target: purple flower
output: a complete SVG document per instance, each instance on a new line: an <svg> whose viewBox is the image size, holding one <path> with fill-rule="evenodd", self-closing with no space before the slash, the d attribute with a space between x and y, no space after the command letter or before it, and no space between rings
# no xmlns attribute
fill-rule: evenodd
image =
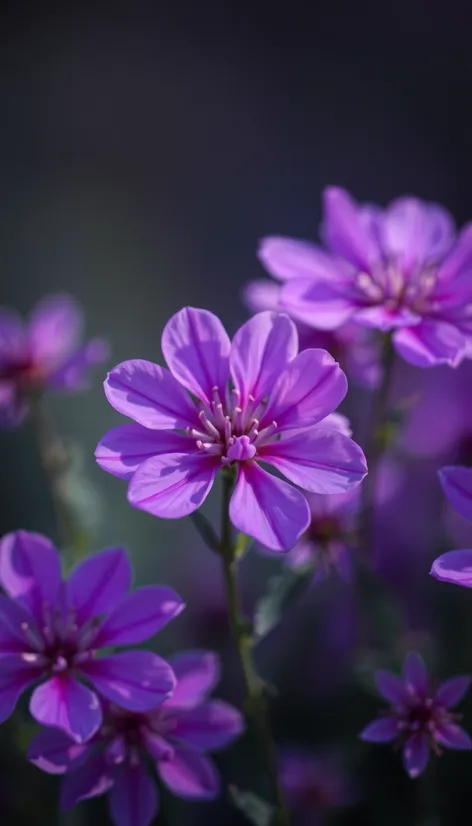
<svg viewBox="0 0 472 826"><path fill-rule="evenodd" d="M276 237L263 239L259 256L270 273L283 281L280 303L293 317L311 326L329 330L338 329L349 321L386 332L393 331L393 343L400 355L415 366L428 367L443 363L456 366L466 354L472 331L470 266L472 262L472 225L466 226L456 240L452 217L442 207L412 198L399 198L383 210L376 206L358 206L344 190L330 186L325 192L322 235L327 252L308 242Z"/></svg>
<svg viewBox="0 0 472 826"><path fill-rule="evenodd" d="M353 530L355 517L360 505L359 487L344 494L322 496L313 494L308 497L311 514L311 522L307 530L287 555L287 564L293 568L303 568L307 566L315 566L314 583L325 579L333 567L344 581L351 578L351 565L350 550L346 541L346 535Z"/></svg>
<svg viewBox="0 0 472 826"><path fill-rule="evenodd" d="M309 505L300 491L261 468L260 462L268 463L302 489L323 494L343 492L360 483L366 472L365 457L357 445L327 418L343 399L347 389L346 377L332 357L323 350L305 350L299 354L296 326L287 316L267 311L256 315L239 329L231 342L218 318L206 310L184 308L170 319L163 332L162 349L170 370L143 360L126 361L110 371L105 384L105 394L114 408L137 422L112 429L99 444L95 454L101 468L129 481L128 499L132 505L162 518L180 518L193 512L205 501L219 469L232 467L236 472L236 481L230 504L230 517L235 526L273 550L283 550L293 546L310 521Z"/></svg>
<svg viewBox="0 0 472 826"><path fill-rule="evenodd" d="M289 808L298 823L308 826L322 826L333 810L351 805L355 802L352 785L343 773L337 760L330 755L318 755L298 749L284 751L280 758L280 777Z"/></svg>
<svg viewBox="0 0 472 826"><path fill-rule="evenodd" d="M146 713L133 713L111 704L106 707L103 723L91 741L79 747L61 732L46 729L41 731L29 746L28 758L44 771L54 774L66 774L62 785L61 804L63 809L72 808L81 800L110 792L109 802L111 816L115 826L149 826L159 807L157 789L146 768L146 757L152 760L163 783L179 797L192 800L211 800L220 793L220 781L216 768L204 752L224 748L238 736L244 728L243 717L234 707L220 700L210 700L207 696L219 679L219 660L212 652L190 651L177 656L170 660L178 681L173 695L158 708Z"/></svg>
<svg viewBox="0 0 472 826"><path fill-rule="evenodd" d="M472 749L472 742L468 734L457 724L462 716L453 713L449 710L463 699L470 686L470 677L460 676L445 681L433 692L430 687L424 661L417 653L413 652L406 657L401 678L388 671L380 670L375 673L378 690L391 704L389 711L383 716L369 724L360 734L362 740L374 742L382 742L397 741L402 747L404 768L411 778L417 778L424 770L428 762L430 749L439 755L442 747L463 750Z"/></svg>
<svg viewBox="0 0 472 826"><path fill-rule="evenodd" d="M30 395L49 389L68 392L80 390L85 386L89 368L105 359L109 350L103 339L94 339L82 344L83 315L79 306L70 296L56 295L43 299L35 308L27 324L15 313L7 309L0 309L0 427L16 426L28 412Z"/></svg>
<svg viewBox="0 0 472 826"><path fill-rule="evenodd" d="M158 705L170 695L174 687L175 677L169 665L155 654L144 650L128 651L97 657L99 649L140 643L153 635L181 612L185 605L171 588L147 586L128 593L131 581L131 566L122 549L109 549L87 559L75 568L66 581L62 579L58 552L48 539L38 534L19 531L5 536L0 543L0 584L8 595L0 598L0 723L10 717L22 692L38 681L43 681L33 692L30 702L30 712L38 722L65 730L78 743L86 740L101 726L102 714L98 694L132 711L146 711Z"/></svg>
<svg viewBox="0 0 472 826"><path fill-rule="evenodd" d="M439 472L439 477L444 491L448 499L456 510L467 519L472 520L472 468L457 466L443 467ZM430 572L436 579L467 587L472 587L472 549L461 549L448 552L440 556L434 561Z"/></svg>

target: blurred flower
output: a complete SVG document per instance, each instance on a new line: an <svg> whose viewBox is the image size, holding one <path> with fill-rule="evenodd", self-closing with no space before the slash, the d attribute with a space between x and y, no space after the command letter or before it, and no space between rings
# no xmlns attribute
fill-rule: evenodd
<svg viewBox="0 0 472 826"><path fill-rule="evenodd" d="M287 556L287 564L293 568L303 568L307 566L314 566L314 583L323 580L334 567L343 580L350 580L352 568L347 535L355 528L355 517L360 505L360 488L355 488L344 494L321 496L314 494L308 497L311 514L311 522L307 530Z"/></svg>
<svg viewBox="0 0 472 826"><path fill-rule="evenodd" d="M361 386L373 389L378 386L381 377L380 354L380 342L373 331L353 323L347 323L335 330L321 330L295 319L299 335L300 349L315 348L326 349L340 364L351 379ZM280 303L282 284L261 280L247 283L243 291L243 299L252 312L271 310L278 312L288 312Z"/></svg>
<svg viewBox="0 0 472 826"><path fill-rule="evenodd" d="M264 312L253 317L237 331L232 343L218 318L206 310L184 308L170 319L163 332L162 348L170 370L140 359L126 362L111 370L105 383L105 393L114 408L137 422L112 429L97 446L96 459L103 469L129 481L128 498L132 505L162 518L180 518L193 512L205 501L219 469L232 467L236 472L236 482L230 504L230 519L237 528L275 551L291 548L310 522L309 505L300 491L261 468L259 462L268 463L306 491L326 494L343 492L358 484L366 474L365 458L360 448L327 418L347 394L346 377L332 357L324 350L306 350L299 354L296 326L286 315Z"/></svg>
<svg viewBox="0 0 472 826"><path fill-rule="evenodd" d="M48 539L38 534L19 531L5 536L0 543L0 583L9 597L0 597L0 722L10 717L22 692L39 680L46 680L34 690L30 702L30 712L38 722L63 729L77 742L85 741L97 730L103 720L98 694L135 712L150 710L167 698L174 688L175 680L171 667L153 652L137 650L96 657L99 651L108 647L136 644L148 639L182 611L184 606L178 595L170 588L147 586L128 593L131 581L131 567L124 550L109 549L87 559L75 568L66 581L62 579L58 552Z"/></svg>
<svg viewBox="0 0 472 826"><path fill-rule="evenodd" d="M402 747L404 768L411 778L417 778L424 770L428 762L430 749L439 755L441 746L454 749L467 750L472 748L472 742L468 734L456 723L462 716L450 712L450 708L462 700L470 686L470 678L466 676L455 677L440 684L436 691L431 690L424 662L417 653L411 652L405 659L401 678L388 671L380 670L374 674L379 692L391 703L391 708L385 715L369 724L360 734L362 740L374 742L387 742L396 740Z"/></svg>
<svg viewBox="0 0 472 826"><path fill-rule="evenodd" d="M466 356L472 330L471 302L472 288L469 270L472 259L472 226L466 226L456 241L452 217L442 207L412 198L402 198L393 202L384 210L372 205L358 206L344 190L330 186L325 192L322 234L327 252L310 243L286 238L270 237L263 240L259 255L268 271L283 282L280 304L295 318L309 325L329 330L337 329L349 321L386 332L393 331L393 344L403 358L416 366L427 367L444 363L456 366Z"/></svg>
<svg viewBox="0 0 472 826"><path fill-rule="evenodd" d="M307 751L295 750L286 750L280 756L280 776L288 806L294 817L296 823L305 826L322 826L332 810L352 805L354 800L352 785L342 771L337 761L331 755L317 755Z"/></svg>
<svg viewBox="0 0 472 826"><path fill-rule="evenodd" d="M443 489L448 499L455 509L466 519L472 520L472 468L457 466L450 466L440 469L439 476ZM448 552L440 556L434 561L430 572L436 579L467 587L472 587L472 549L462 549Z"/></svg>
<svg viewBox="0 0 472 826"><path fill-rule="evenodd" d="M95 339L81 343L83 317L79 306L71 297L56 295L44 299L36 306L26 326L15 312L0 308L0 426L9 427L17 425L27 413L31 396L46 389L68 392L74 392L86 387L88 370L94 365L101 362L107 357L108 347L104 339Z"/></svg>
<svg viewBox="0 0 472 826"><path fill-rule="evenodd" d="M29 746L28 758L44 771L54 774L66 774L62 785L61 804L63 809L70 809L81 800L110 792L110 813L115 826L149 826L159 807L157 789L146 768L147 756L153 761L162 782L175 794L186 799L214 799L220 792L220 781L216 768L204 752L224 748L242 732L244 727L243 717L234 707L220 700L209 700L207 696L219 679L219 660L213 652L189 651L170 660L178 681L173 695L158 708L147 713L131 713L113 704L106 705L103 723L91 741L79 747L58 730L42 730Z"/></svg>

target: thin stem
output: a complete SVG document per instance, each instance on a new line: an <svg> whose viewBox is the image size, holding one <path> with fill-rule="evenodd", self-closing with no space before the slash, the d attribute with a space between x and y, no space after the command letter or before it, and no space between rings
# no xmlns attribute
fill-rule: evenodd
<svg viewBox="0 0 472 826"><path fill-rule="evenodd" d="M276 826L290 826L290 817L285 805L282 789L278 776L276 750L269 725L267 708L262 683L257 674L253 657L250 628L242 612L237 587L235 546L233 541L229 513L229 503L233 482L229 474L223 474L223 497L220 552L222 559L230 625L235 643L244 680L247 712L257 733L276 808L275 822Z"/></svg>
<svg viewBox="0 0 472 826"><path fill-rule="evenodd" d="M374 395L368 428L365 451L368 467L368 474L362 485L362 507L360 533L361 550L365 559L371 549L375 498L378 484L379 470L386 444L385 433L385 426L387 422L389 399L393 375L393 369L395 361L395 352L390 335L386 335L383 344L381 363L382 371L382 378L380 386Z"/></svg>

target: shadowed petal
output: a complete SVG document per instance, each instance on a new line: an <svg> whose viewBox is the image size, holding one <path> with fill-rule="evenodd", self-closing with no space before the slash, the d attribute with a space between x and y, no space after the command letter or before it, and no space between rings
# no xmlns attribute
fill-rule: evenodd
<svg viewBox="0 0 472 826"><path fill-rule="evenodd" d="M472 740L466 731L460 726L452 722L446 722L436 726L434 733L434 739L441 745L448 748L460 750L468 750L472 749Z"/></svg>
<svg viewBox="0 0 472 826"><path fill-rule="evenodd" d="M377 670L374 675L377 687L381 695L394 704L402 704L408 699L408 694L402 679L398 676L386 670Z"/></svg>
<svg viewBox="0 0 472 826"><path fill-rule="evenodd" d="M220 679L220 663L218 655L211 651L192 650L187 652L182 652L168 660L178 681L172 695L166 702L166 707L174 707L182 709L192 708L200 703L205 697L218 683Z"/></svg>
<svg viewBox="0 0 472 826"><path fill-rule="evenodd" d="M50 728L44 728L33 738L28 747L27 754L28 760L42 770L50 774L63 774L86 759L91 748L90 744L77 744L64 732L58 729Z"/></svg>
<svg viewBox="0 0 472 826"><path fill-rule="evenodd" d="M180 518L191 513L201 506L211 489L217 471L220 465L219 457L209 457L202 454L166 454L148 459L140 465L131 480L128 490L128 501L135 507L163 518Z"/></svg>
<svg viewBox="0 0 472 826"><path fill-rule="evenodd" d="M307 528L310 522L310 513L307 501L301 493L290 485L264 471L254 462L240 463L236 484L230 502L230 517L233 524L240 530L255 538L263 545L276 551L287 550L293 546L299 537Z"/></svg>
<svg viewBox="0 0 472 826"><path fill-rule="evenodd" d="M433 203L426 203L414 198L400 198L391 203L385 211L381 224L381 238L382 246L388 257L398 261L405 274L439 261L447 254L455 240L455 229L453 219L445 209Z"/></svg>
<svg viewBox="0 0 472 826"><path fill-rule="evenodd" d="M66 673L55 676L35 689L30 700L30 712L36 720L46 726L58 728L66 732L74 740L78 743L82 743L88 739L96 732L102 721L102 710L96 694Z"/></svg>
<svg viewBox="0 0 472 826"><path fill-rule="evenodd" d="M389 742L397 738L399 731L398 733L397 721L392 717L385 717L374 721L367 725L359 735L361 740L373 742Z"/></svg>
<svg viewBox="0 0 472 826"><path fill-rule="evenodd" d="M294 279L284 284L280 296L280 304L293 318L310 326L322 330L336 330L348 321L356 309L351 282L345 282L338 278L336 281L332 282L321 279L316 280L308 279Z"/></svg>
<svg viewBox="0 0 472 826"><path fill-rule="evenodd" d="M138 712L149 711L158 706L171 694L175 683L174 673L169 665L154 653L140 650L121 652L109 657L104 657L84 663L81 670L90 680L98 692L112 702L128 710Z"/></svg>
<svg viewBox="0 0 472 826"><path fill-rule="evenodd" d="M74 807L80 801L104 794L112 787L115 779L115 768L106 763L102 752L91 753L84 764L66 774L62 782L60 803L62 810L68 810Z"/></svg>
<svg viewBox="0 0 472 826"><path fill-rule="evenodd" d="M130 563L124 550L119 548L111 548L87 558L73 570L67 582L66 589L68 605L75 608L77 620L79 625L97 616L111 612L130 587L132 572Z"/></svg>
<svg viewBox="0 0 472 826"><path fill-rule="evenodd" d="M183 713L177 717L172 733L174 739L182 741L187 745L202 750L211 750L223 748L239 736L244 729L244 723L242 715L237 709L225 702L218 700L212 700Z"/></svg>
<svg viewBox="0 0 472 826"><path fill-rule="evenodd" d="M148 639L159 631L171 620L180 614L185 605L175 591L168 587L156 586L146 586L136 590L122 599L101 627L93 646L98 648L119 645L136 644Z"/></svg>
<svg viewBox="0 0 472 826"><path fill-rule="evenodd" d="M424 321L413 327L397 330L392 337L396 350L406 361L415 366L426 368L442 364L448 364L454 367L458 365L465 354L465 340L461 332L451 324L440 321Z"/></svg>
<svg viewBox="0 0 472 826"><path fill-rule="evenodd" d="M287 315L268 311L257 314L239 328L233 339L230 356L231 372L236 388L241 393L241 405L244 409L251 394L257 401L271 392L275 381L287 364L294 359L298 351L298 334L294 323Z"/></svg>
<svg viewBox="0 0 472 826"><path fill-rule="evenodd" d="M215 385L222 394L225 390L229 375L228 359L231 346L230 340L220 320L213 314L207 310L190 307L184 307L167 322L163 332L161 345L165 359L173 376L196 397L208 403L212 400L212 390Z"/></svg>
<svg viewBox="0 0 472 826"><path fill-rule="evenodd" d="M258 254L259 259L267 271L274 277L283 281L295 278L323 277L328 278L332 275L335 265L333 257L311 242L280 236L269 236L262 239L259 245Z"/></svg>
<svg viewBox="0 0 472 826"><path fill-rule="evenodd" d="M444 554L439 557L433 562L430 574L438 580L470 588L472 587L472 550L465 549L451 551Z"/></svg>
<svg viewBox="0 0 472 826"><path fill-rule="evenodd" d="M157 766L159 774L162 780L171 791L178 796L187 799L212 799L219 795L220 789L220 780L217 772L213 764L206 756L192 749L182 747L177 749L172 760L158 761Z"/></svg>
<svg viewBox="0 0 472 826"><path fill-rule="evenodd" d="M435 703L439 704L447 708L451 708L461 701L469 689L471 681L471 677L463 675L455 677L441 683L438 688L435 695Z"/></svg>
<svg viewBox="0 0 472 826"><path fill-rule="evenodd" d="M127 361L118 365L109 372L104 384L105 395L112 406L119 412L146 427L153 429L176 429L198 425L195 407L182 386L167 369L146 360L137 359Z"/></svg>
<svg viewBox="0 0 472 826"><path fill-rule="evenodd" d="M309 492L321 494L340 494L359 484L367 473L365 457L360 447L348 437L333 429L324 429L322 425L298 432L261 448L259 452L261 459L273 465L291 481Z"/></svg>
<svg viewBox="0 0 472 826"><path fill-rule="evenodd" d="M331 250L349 261L357 267L369 270L371 264L379 259L381 254L374 227L371 220L366 220L365 208L359 207L346 191L337 187L327 187L324 191L324 201L322 235L325 243Z"/></svg>
<svg viewBox="0 0 472 826"><path fill-rule="evenodd" d="M424 696L428 689L428 677L424 661L418 653L414 652L410 652L407 656L404 663L402 673L403 681L407 689L412 691L420 695Z"/></svg>
<svg viewBox="0 0 472 826"><path fill-rule="evenodd" d="M58 552L49 539L39 534L21 530L5 535L0 542L0 583L7 593L27 607L39 622L43 621L42 615L44 603L53 604L56 598L61 582L61 572Z"/></svg>
<svg viewBox="0 0 472 826"><path fill-rule="evenodd" d="M110 813L115 826L150 826L158 810L158 794L155 783L141 764L135 765L126 764L120 774L110 793L109 800Z"/></svg>
<svg viewBox="0 0 472 826"><path fill-rule="evenodd" d="M472 468L461 466L447 466L440 469L438 475L444 492L449 501L458 512L467 519L472 520Z"/></svg>
<svg viewBox="0 0 472 826"><path fill-rule="evenodd" d="M408 739L403 749L403 761L404 767L409 776L413 779L419 776L425 769L429 760L429 748L428 735L419 733L413 736Z"/></svg>
<svg viewBox="0 0 472 826"><path fill-rule="evenodd" d="M35 667L20 654L2 654L0 656L0 723L8 719L13 712L22 693L36 681L41 674L42 669Z"/></svg>
<svg viewBox="0 0 472 826"><path fill-rule="evenodd" d="M347 390L347 379L339 365L327 351L322 349L308 349L300 353L286 368L283 372L279 369L273 377L275 383L271 392L268 406L262 420L264 426L275 420L279 429L306 427L319 423L336 409L345 397Z"/></svg>
<svg viewBox="0 0 472 826"><path fill-rule="evenodd" d="M32 613L24 605L7 597L0 596L0 651L4 654L16 652L37 651L43 650L45 643L41 632Z"/></svg>
<svg viewBox="0 0 472 826"><path fill-rule="evenodd" d="M41 301L33 311L29 325L29 339L34 359L40 363L53 366L64 360L78 344L83 324L83 316L81 308L75 300L68 296L63 295L49 296Z"/></svg>
<svg viewBox="0 0 472 826"><path fill-rule="evenodd" d="M95 453L95 457L98 464L102 469L122 479L130 479L140 464L153 456L165 453L185 452L190 445L188 436L170 431L155 431L135 423L115 427L105 435L98 444Z"/></svg>
<svg viewBox="0 0 472 826"><path fill-rule="evenodd" d="M66 361L60 364L47 378L47 386L55 390L72 391L86 389L89 385L89 373L91 368L103 362L108 358L110 349L108 343L105 339L95 338L78 347Z"/></svg>

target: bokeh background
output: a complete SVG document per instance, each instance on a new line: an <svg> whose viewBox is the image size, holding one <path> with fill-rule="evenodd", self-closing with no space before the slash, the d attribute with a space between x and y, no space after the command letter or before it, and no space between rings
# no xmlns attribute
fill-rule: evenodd
<svg viewBox="0 0 472 826"><path fill-rule="evenodd" d="M89 333L108 337L111 347L110 365L132 356L160 360L160 333L168 317L184 304L206 307L220 315L231 332L248 316L239 294L244 283L262 274L255 255L258 238L271 233L315 238L321 216L321 190L328 183L344 186L360 199L383 203L400 194L412 194L446 204L461 225L472 217L472 28L472 8L462 0L399 0L392 4L374 2L196 3L184 0L126 3L22 3L1 4L0 256L1 302L26 312L42 295L63 290L77 296L86 310ZM357 731L376 713L377 701L369 689L368 657L357 671L349 654L350 600L336 581L314 590L258 651L262 673L280 688L274 703L274 724L280 741L336 755L353 789L350 806L319 821L367 826L454 824L466 821L472 756L449 754L417 784L404 778L397 755L356 742ZM157 642L162 654L181 646L217 647L226 665L221 693L237 702L240 695L239 676L230 656L217 559L203 548L189 521L162 522L125 505L125 485L96 468L92 451L101 435L120 420L106 402L101 387L105 369L98 368L90 393L53 402L60 431L80 446L86 480L85 509L95 528L95 548L121 543L133 553L137 582L166 582L178 589L190 607ZM388 525L379 541L385 575L407 617L407 633L387 656L393 658L416 644L443 676L472 668L469 634L472 612L467 593L445 593L426 576L443 536L458 529L442 519L442 498L433 472L438 464L457 457L458 444L449 444L441 455L415 456L415 434L402 453L404 479L383 525ZM56 782L32 768L11 747L14 723L0 730L0 805L5 826L78 826L108 822L101 800L59 820L55 807ZM0 531L22 527L56 536L52 506L30 426L0 435ZM166 799L168 825L243 823L224 801L211 806L186 804ZM226 778L244 787L258 785L250 749L242 743L219 760ZM249 610L273 570L273 562L250 553L241 571ZM438 381L405 372L405 387L427 387L433 406L438 400ZM454 377L450 397L464 393L464 419L469 408L467 368ZM364 400L353 391L350 412L361 429ZM215 497L207 513L216 513ZM465 721L472 727L472 707Z"/></svg>

